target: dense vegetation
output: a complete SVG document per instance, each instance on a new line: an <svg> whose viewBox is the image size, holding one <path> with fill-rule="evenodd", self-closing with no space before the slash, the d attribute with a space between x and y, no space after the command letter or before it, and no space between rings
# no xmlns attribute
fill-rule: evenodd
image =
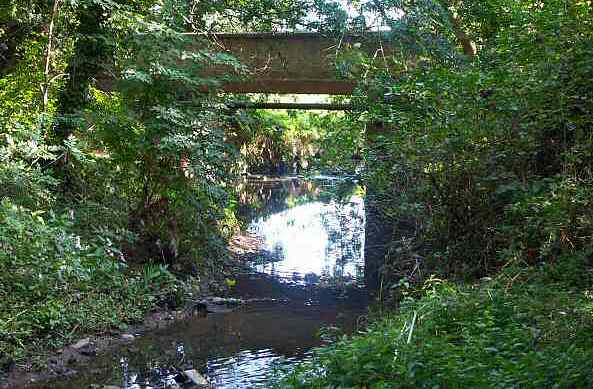
<svg viewBox="0 0 593 389"><path fill-rule="evenodd" d="M379 297L400 305L398 313L378 322L352 340L344 339L318 352L313 361L289 375L283 386L332 387L590 387L593 383L590 336L593 329L591 296L593 263L593 153L593 3L586 1L504 1L470 2L462 1L372 2L391 28L390 37L401 47L401 56L386 58L387 66L374 66L372 59L350 60L350 69L364 68L359 101L370 109L364 114L371 142L366 157L367 204L387 236L386 252L381 253ZM377 94L382 93L390 104L375 104ZM403 16L389 20L394 13Z"/></svg>
<svg viewBox="0 0 593 389"><path fill-rule="evenodd" d="M220 275L228 237L236 227L230 184L237 170L238 150L225 140L225 128L234 126L233 112L223 108L226 97L216 91L222 79L242 74L243 66L228 54L219 52L204 35L195 35L205 30L270 29L272 25L292 26L303 8L294 14L291 2L237 2L57 0L51 2L28 0L2 3L0 9L0 360L4 368L32 354L70 342L83 334L106 330L139 319L159 302L178 303L189 293L199 292L209 279ZM204 76L204 69L215 67L227 69L226 73Z"/></svg>
<svg viewBox="0 0 593 389"><path fill-rule="evenodd" d="M361 151L364 146L363 127L352 122L351 118L342 113L288 110L290 111L276 111L256 110L239 112L227 132L229 142L234 145L239 152L238 163L239 173L282 175L310 173L315 171L338 174L353 174L361 161ZM338 145L337 138L342 141Z"/></svg>
<svg viewBox="0 0 593 389"><path fill-rule="evenodd" d="M281 387L366 387L389 388L438 387L462 388L467 387L563 387L585 388L591 386L592 351L589 343L593 330L591 316L593 308L590 296L567 288L534 272L517 279L511 272L475 287L464 287L433 279L427 281L423 289L421 299L407 299L402 303L398 313L375 323L363 333L351 339L340 339L330 346L317 351L314 362L302 366L286 378Z"/></svg>
<svg viewBox="0 0 593 389"><path fill-rule="evenodd" d="M312 360L285 376L282 386L337 387L499 387L527 386L590 387L593 383L592 363L593 307L593 3L589 0L518 1L514 0L387 0L355 1L351 13L332 1L54 0L16 0L0 7L0 362L5 365L71 341L80 335L120 326L139 319L159 302L178 302L209 278L220 274L228 236L237 228L233 181L239 173L288 172L309 167L352 173L363 158L367 207L383 235L377 294L385 308L366 332L319 350ZM346 29L364 34L377 22L396 52L367 54L355 45L339 45L337 69L340 75L358 81L352 113L324 115L235 111L225 102L231 97L219 92L219 83L245 73L243 65L198 33L209 31L255 31L314 29L338 37ZM204 68L227 68L227 73L204 76Z"/></svg>

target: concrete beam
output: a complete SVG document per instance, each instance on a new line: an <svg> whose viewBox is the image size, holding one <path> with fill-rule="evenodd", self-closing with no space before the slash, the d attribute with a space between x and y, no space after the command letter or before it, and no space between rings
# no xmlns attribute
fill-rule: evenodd
<svg viewBox="0 0 593 389"><path fill-rule="evenodd" d="M258 78L260 79L229 83L223 86L224 91L231 93L262 93L285 94L317 94L340 95L351 95L356 87L355 82L347 80L301 79L272 79Z"/></svg>
<svg viewBox="0 0 593 389"><path fill-rule="evenodd" d="M263 102L236 102L229 105L231 106L229 107L241 109L261 109L284 110L296 109L299 110L315 110L338 111L343 111L352 110L356 107L350 104L315 103L285 103Z"/></svg>
<svg viewBox="0 0 593 389"><path fill-rule="evenodd" d="M373 56L382 50L381 56L392 53L391 47L385 38L378 33L370 33L366 36L346 35L338 39L317 33L219 33L208 36L223 50L234 56L247 66L251 75L247 80L227 84L223 89L228 92L239 93L321 94L344 95L352 94L355 86L354 80L345 80L337 78L336 59L338 52L346 47L355 47Z"/></svg>

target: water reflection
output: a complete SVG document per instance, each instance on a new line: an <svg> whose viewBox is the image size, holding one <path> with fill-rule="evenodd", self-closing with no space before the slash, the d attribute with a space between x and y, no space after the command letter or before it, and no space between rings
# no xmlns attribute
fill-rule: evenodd
<svg viewBox="0 0 593 389"><path fill-rule="evenodd" d="M244 350L240 352L232 358L222 358L214 359L208 362L207 371L211 383L214 387L223 389L230 388L244 388L267 387L268 383L269 377L261 372L271 372L280 367L301 359L294 357L284 357L277 354L271 349L263 349L259 350Z"/></svg>
<svg viewBox="0 0 593 389"><path fill-rule="evenodd" d="M272 252L276 261L255 266L258 271L296 282L307 284L330 280L341 282L362 280L361 273L363 266L364 232L364 202L360 196L352 196L348 202L343 203L334 201L326 202L316 201L296 206L275 214L255 220L248 230L264 239L264 250Z"/></svg>
<svg viewBox="0 0 593 389"><path fill-rule="evenodd" d="M280 212L291 206L312 201L319 198L321 194L321 187L316 183L299 179L295 177L290 178L260 179L246 179L238 185L239 201L239 216L244 222L248 223L257 218L268 216L272 214Z"/></svg>
<svg viewBox="0 0 593 389"><path fill-rule="evenodd" d="M269 388L270 373L277 367L285 366L306 358L312 348L321 344L318 334L322 327L339 327L346 333L355 332L358 320L366 311L365 291L354 284L362 280L365 217L362 197L353 195L352 186L337 179L308 182L292 180L249 182L249 190L244 191L242 208L247 211L243 215L251 231L261 236L264 247L275 261L253 266L257 272L237 276L236 297L251 298L274 298L275 303L265 302L247 304L232 312L191 318L138 337L133 343L111 354L98 357L85 372L69 379L43 384L41 388L82 388L94 384L120 385L124 382L144 388L147 381L154 387L166 387L167 383L179 378L179 371L189 368L195 369L206 376L214 388ZM343 288L320 287L331 281L343 284Z"/></svg>

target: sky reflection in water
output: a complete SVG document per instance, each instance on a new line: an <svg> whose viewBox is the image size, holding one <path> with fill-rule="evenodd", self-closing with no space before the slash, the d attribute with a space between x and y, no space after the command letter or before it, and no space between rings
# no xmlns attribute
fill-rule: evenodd
<svg viewBox="0 0 593 389"><path fill-rule="evenodd" d="M340 326L347 334L356 330L359 316L365 313L366 302L363 288L349 288L348 299L334 294L334 288L300 287L330 279L340 282L362 281L365 215L363 198L354 196L347 202L312 200L321 198L320 187L339 185L341 180L306 181L256 182L251 184L250 200L262 205L260 209L248 203L247 208L254 217L249 229L263 238L266 250L276 253L280 261L256 266L256 270L283 278L279 289L280 297L288 296L287 303L248 305L229 313L191 318L139 337L130 345L114 353L99 357L88 367L86 373L37 388L52 388L77 389L93 384L122 384L122 372L119 364L122 357L129 361L129 376L138 376L141 383L149 374L148 366L169 366L171 358L175 359L175 346L184 345L184 353L199 371L207 376L215 388L265 388L270 386L270 376L277 366L288 366L308 356L311 349L321 343L317 332L324 326ZM254 276L255 297L268 297L277 283L273 277ZM236 288L245 287L248 280L239 280ZM299 204L287 209L287 204Z"/></svg>
<svg viewBox="0 0 593 389"><path fill-rule="evenodd" d="M255 220L248 229L264 239L264 249L272 252L279 261L256 266L258 271L304 283L314 283L319 276L323 279L333 278L339 281L360 281L363 264L364 236L364 202L360 196L352 196L349 202L343 203L332 201L328 203L317 201L300 205L266 217Z"/></svg>

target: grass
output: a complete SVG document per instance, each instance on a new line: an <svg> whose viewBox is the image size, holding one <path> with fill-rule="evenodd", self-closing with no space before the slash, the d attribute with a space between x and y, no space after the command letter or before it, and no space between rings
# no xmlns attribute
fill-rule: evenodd
<svg viewBox="0 0 593 389"><path fill-rule="evenodd" d="M312 360L285 374L279 387L338 388L532 388L593 388L593 292L589 289L576 289L563 282L552 280L541 270L529 269L513 273L506 271L493 280L484 281L477 285L462 286L435 279L427 281L421 298L405 300L398 312L373 324L368 330L351 338L343 338L332 345L317 350Z"/></svg>

